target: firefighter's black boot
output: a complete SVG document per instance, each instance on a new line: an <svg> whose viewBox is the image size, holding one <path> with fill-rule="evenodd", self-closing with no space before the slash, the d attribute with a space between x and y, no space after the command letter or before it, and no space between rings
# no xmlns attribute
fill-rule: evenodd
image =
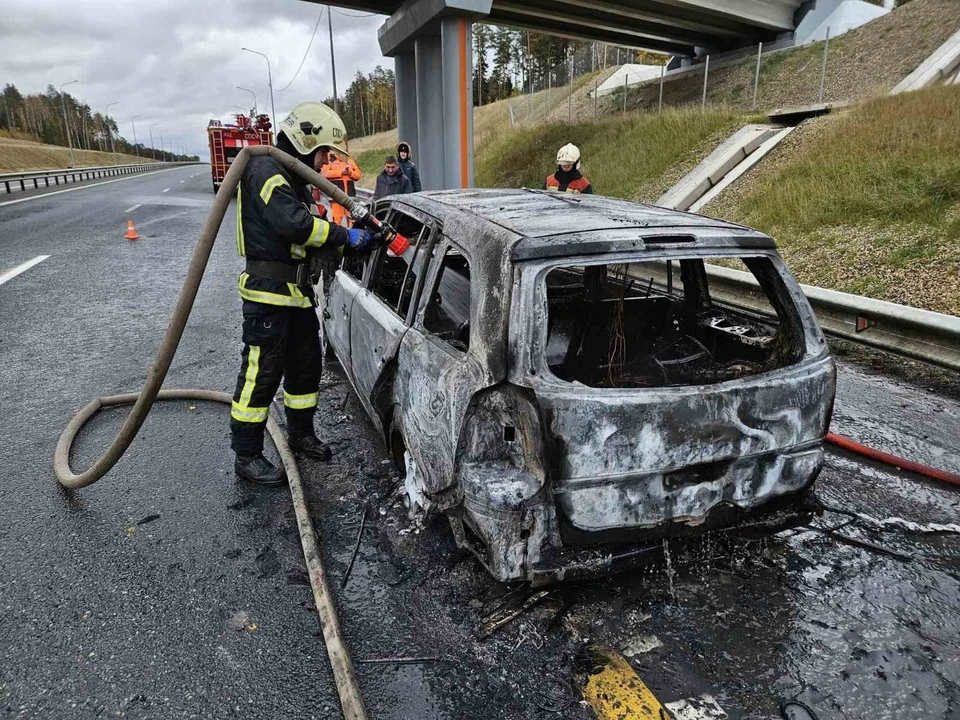
<svg viewBox="0 0 960 720"><path fill-rule="evenodd" d="M289 447L294 453L298 453L315 460L324 461L330 460L332 455L329 445L325 444L311 432L307 434L297 435L291 435L288 439Z"/></svg>
<svg viewBox="0 0 960 720"><path fill-rule="evenodd" d="M287 480L284 469L274 465L264 457L262 453L254 455L237 455L235 463L235 471L238 477L253 484L265 487L273 487L285 484Z"/></svg>

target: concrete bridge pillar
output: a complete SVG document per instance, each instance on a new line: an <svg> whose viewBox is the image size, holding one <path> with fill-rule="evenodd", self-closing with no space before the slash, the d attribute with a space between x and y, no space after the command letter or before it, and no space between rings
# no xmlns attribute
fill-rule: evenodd
<svg viewBox="0 0 960 720"><path fill-rule="evenodd" d="M472 22L489 14L493 0L407 0L379 29L379 42L384 55L395 59L398 129L401 139L416 143L414 150L424 190L473 187L473 91Z"/></svg>
<svg viewBox="0 0 960 720"><path fill-rule="evenodd" d="M445 189L444 180L445 175L444 160L444 109L442 92L443 80L442 66L443 60L442 45L439 37L418 37L415 41L416 73L417 153L422 184L425 190ZM397 96L409 92L407 88L400 88L399 77L397 83Z"/></svg>
<svg viewBox="0 0 960 720"><path fill-rule="evenodd" d="M419 163L418 113L416 88L417 84L416 71L416 60L414 52L401 52L394 56L395 65L398 127L399 140L408 142L414 146L415 157Z"/></svg>

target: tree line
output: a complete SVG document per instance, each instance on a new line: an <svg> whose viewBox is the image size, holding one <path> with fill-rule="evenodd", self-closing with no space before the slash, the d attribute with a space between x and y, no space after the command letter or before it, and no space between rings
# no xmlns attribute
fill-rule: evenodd
<svg viewBox="0 0 960 720"><path fill-rule="evenodd" d="M483 105L527 92L565 84L573 77L621 63L642 63L659 64L665 61L665 56L599 43L577 41L538 33L477 23L473 26L474 90L474 106ZM359 71L339 99L339 110L350 137L360 137L391 129L397 126L394 71L378 66L372 73L364 74ZM333 108L333 98L324 101Z"/></svg>
<svg viewBox="0 0 960 720"><path fill-rule="evenodd" d="M363 74L359 70L351 83L339 98L338 110L347 130L348 137L359 137L373 134L396 127L397 123L395 89L395 75L393 70L385 69L378 65L371 73ZM323 100L328 106L334 107L333 97Z"/></svg>
<svg viewBox="0 0 960 720"><path fill-rule="evenodd" d="M69 121L70 139L76 149L111 151L111 146L117 152L148 157L169 162L196 158L149 147L140 142L132 143L121 136L115 118L98 111L94 111L84 102L66 92L61 93L50 84L45 93L23 95L14 84L6 83L0 96L0 127L13 135L52 145L68 146L67 127L64 122L64 113Z"/></svg>

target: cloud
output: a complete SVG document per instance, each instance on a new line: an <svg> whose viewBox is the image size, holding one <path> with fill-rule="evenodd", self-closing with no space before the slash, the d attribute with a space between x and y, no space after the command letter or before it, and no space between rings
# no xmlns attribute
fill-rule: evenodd
<svg viewBox="0 0 960 720"><path fill-rule="evenodd" d="M80 79L69 91L101 113L108 102L121 101L110 110L122 134L132 140L131 116L144 115L136 123L138 141L148 143L151 124L156 146L162 131L166 147L175 142L204 158L207 154L206 127L210 118L226 119L240 107L250 107L250 95L235 88L239 85L254 90L261 113L270 111L266 61L239 48L246 46L270 56L277 118L281 119L298 102L332 95L326 14L301 72L285 91L302 59L322 6L301 0L137 0L0 0L0 85L13 82L23 93L44 92L47 86ZM335 10L333 16L338 91L342 92L359 69L367 73L379 64L392 68L392 61L381 56L376 34L385 17Z"/></svg>

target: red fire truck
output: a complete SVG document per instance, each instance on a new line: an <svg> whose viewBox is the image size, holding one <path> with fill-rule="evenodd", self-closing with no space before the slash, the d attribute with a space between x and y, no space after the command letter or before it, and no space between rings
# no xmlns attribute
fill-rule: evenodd
<svg viewBox="0 0 960 720"><path fill-rule="evenodd" d="M236 124L225 124L217 120L210 120L208 127L208 138L213 188L215 193L219 190L230 164L244 147L273 144L273 138L269 116L261 113L254 121L239 113L236 117Z"/></svg>

